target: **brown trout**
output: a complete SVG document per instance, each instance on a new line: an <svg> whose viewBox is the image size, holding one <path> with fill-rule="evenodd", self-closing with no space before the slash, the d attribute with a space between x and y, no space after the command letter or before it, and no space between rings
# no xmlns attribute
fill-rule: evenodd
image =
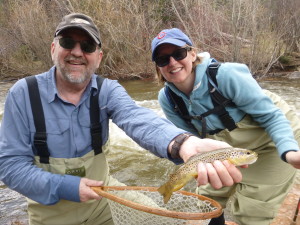
<svg viewBox="0 0 300 225"><path fill-rule="evenodd" d="M217 160L223 161L226 160L237 166L245 165L254 163L257 159L257 153L250 150L243 149L239 148L223 148L212 151L197 154L189 158L189 160L181 166L179 168L174 174L171 174L169 180L158 189L159 193L164 196L164 203L166 204L169 200L173 192L179 190L189 182L192 178L196 178L198 174L197 171L197 166L200 162L207 163L211 163Z"/></svg>

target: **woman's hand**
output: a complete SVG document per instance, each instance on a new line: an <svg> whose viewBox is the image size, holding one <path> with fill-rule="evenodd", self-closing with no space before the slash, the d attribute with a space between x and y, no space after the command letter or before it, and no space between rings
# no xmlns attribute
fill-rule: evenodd
<svg viewBox="0 0 300 225"><path fill-rule="evenodd" d="M240 171L232 164L226 160L222 162L218 160L217 160L212 163L199 163L198 166L198 175L197 180L198 186L203 185L210 183L213 188L218 189L219 189L225 186L231 186L236 183L241 182L242 178L242 175Z"/></svg>
<svg viewBox="0 0 300 225"><path fill-rule="evenodd" d="M286 153L286 161L290 164L297 169L300 169L300 151L288 151L290 152Z"/></svg>
<svg viewBox="0 0 300 225"><path fill-rule="evenodd" d="M198 174L197 181L199 186L204 185L210 183L213 188L219 189L225 186L231 186L236 183L241 182L242 178L242 175L239 169L228 161L221 161L217 160L212 163L198 163ZM228 143L220 141L209 139L201 139L194 136L191 136L183 143L180 149L179 153L182 158L185 162L192 156L196 154L214 150L221 148L225 148L232 147ZM242 166L245 168L248 166Z"/></svg>

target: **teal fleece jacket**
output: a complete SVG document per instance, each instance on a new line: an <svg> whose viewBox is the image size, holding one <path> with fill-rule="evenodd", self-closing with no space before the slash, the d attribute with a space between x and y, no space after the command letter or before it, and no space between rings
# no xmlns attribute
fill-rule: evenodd
<svg viewBox="0 0 300 225"><path fill-rule="evenodd" d="M280 109L275 106L270 98L264 93L262 89L253 77L246 65L237 63L222 63L218 70L217 77L218 89L224 97L230 99L235 103L236 107L225 107L236 123L239 122L248 113L251 117L263 127L276 145L280 157L284 153L290 150L299 150L298 144L294 137L293 132L291 128L290 123ZM203 59L202 63L198 65L195 70L196 77L193 90L188 97L182 92L178 90L174 84L167 82L165 85L169 86L177 95L181 96L185 103L190 115L199 115L213 108L213 104L208 89L208 79L205 72L212 60L209 53L202 53ZM183 129L194 133L198 135L193 128L188 125L173 109L165 94L164 87L159 92L158 100L167 118L177 126ZM224 126L216 115L213 114L206 117L208 131L219 129L224 129ZM193 125L199 130L201 130L201 121L197 120L192 120Z"/></svg>

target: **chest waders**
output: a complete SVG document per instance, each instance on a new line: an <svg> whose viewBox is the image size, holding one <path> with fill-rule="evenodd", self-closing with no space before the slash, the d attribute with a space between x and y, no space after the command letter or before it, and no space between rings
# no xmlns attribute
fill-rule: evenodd
<svg viewBox="0 0 300 225"><path fill-rule="evenodd" d="M99 106L98 100L101 87L104 78L97 77L98 91L96 95L90 97L90 117L91 125L90 130L93 150L81 157L75 158L54 158L50 156L47 144L47 135L43 110L36 78L32 76L25 79L28 85L29 93L36 132L34 136L34 145L37 151L34 163L37 167L41 168L46 171L56 174L65 174L83 177L91 179L104 181L104 185L108 185L112 178L109 175L109 170L107 161L104 152L108 146L108 144L102 146L101 130ZM103 224L112 225L112 221L109 207L105 198L99 201L93 200L87 202L81 203L64 200L60 200L56 205L42 205L28 198L28 212L31 225L79 225L84 224L92 225Z"/></svg>
<svg viewBox="0 0 300 225"><path fill-rule="evenodd" d="M249 225L269 225L276 215L280 206L293 184L297 170L293 167L280 159L274 143L264 129L247 114L241 121L236 124L237 128L231 131L225 129L213 135L208 135L207 138L224 141L233 146L250 149L258 153L258 160L248 168L240 169L243 177L242 181L230 187L225 187L218 190L213 189L210 185L200 186L196 192L209 197L219 202L224 208L227 206L238 224ZM300 146L300 121L296 113L292 110L288 104L277 95L269 91L263 90L269 96L277 107L280 108L283 113L289 121L294 133L294 136Z"/></svg>
<svg viewBox="0 0 300 225"><path fill-rule="evenodd" d="M207 72L210 94L215 108L198 116L190 116L182 98L174 93L170 88L166 86L165 91L167 97L170 103L174 107L174 111L178 113L186 122L200 134L202 138L206 137L212 139L226 142L233 146L253 150L258 153L258 160L246 169L241 169L243 180L237 184L217 190L208 185L197 187L196 193L207 196L219 202L224 208L228 206L234 218L239 224L248 225L269 225L275 217L282 202L285 198L294 181L297 170L290 165L282 161L278 155L275 144L263 127L253 120L250 115L246 115L242 120L235 124L232 123L233 119L225 113L223 107L233 103L224 97L217 91L216 74L219 66L209 65ZM296 142L300 145L300 121L297 115L283 99L270 91L264 90L265 94L270 97L273 102L283 113L290 122ZM212 113L217 114L226 129L222 129L206 132L205 117ZM198 131L191 122L192 119L201 120L202 126L202 130ZM222 115L227 122L221 119ZM231 201L227 200L231 197Z"/></svg>

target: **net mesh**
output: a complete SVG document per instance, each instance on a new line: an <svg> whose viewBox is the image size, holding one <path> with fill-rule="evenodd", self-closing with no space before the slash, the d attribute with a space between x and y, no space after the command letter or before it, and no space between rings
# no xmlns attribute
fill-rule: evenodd
<svg viewBox="0 0 300 225"><path fill-rule="evenodd" d="M166 225L170 224L175 225L187 224L204 225L208 224L211 218L219 216L222 212L221 206L213 200L203 196L183 191L174 192L170 200L167 204L164 204L163 197L158 193L157 188L147 187L135 187L124 186L120 187L97 187L93 188L97 193L107 198L111 209L113 221L115 225L151 225L155 224Z"/></svg>

